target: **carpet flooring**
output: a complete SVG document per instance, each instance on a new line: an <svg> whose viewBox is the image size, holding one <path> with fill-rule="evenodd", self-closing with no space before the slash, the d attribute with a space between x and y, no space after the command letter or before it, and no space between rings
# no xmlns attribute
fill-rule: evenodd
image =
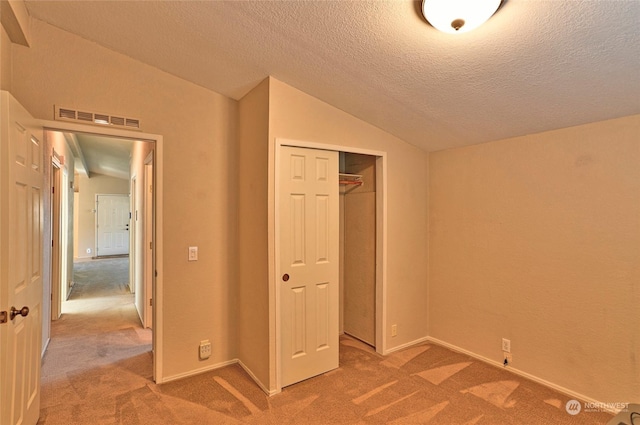
<svg viewBox="0 0 640 425"><path fill-rule="evenodd" d="M152 383L151 332L141 328L133 304L133 296L127 291L126 279L116 277L124 259L111 259L85 263L100 270L88 271L86 279L77 273L75 286L62 318L53 324L51 342L43 364L41 417L39 424L286 424L372 424L515 425L606 424L612 415L600 412L581 412L575 416L567 413L565 407L570 398L557 392L501 369L433 344L423 344L383 357L365 344L346 336L340 339L340 368L283 389L283 393L270 397L265 395L238 364L161 385Z"/></svg>

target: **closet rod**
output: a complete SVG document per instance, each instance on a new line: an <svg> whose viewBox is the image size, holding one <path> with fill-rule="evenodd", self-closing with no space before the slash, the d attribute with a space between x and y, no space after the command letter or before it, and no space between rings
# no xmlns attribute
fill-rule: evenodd
<svg viewBox="0 0 640 425"><path fill-rule="evenodd" d="M362 175L355 174L339 173L339 184L348 185L355 185L359 186L363 185L364 182L362 180Z"/></svg>
<svg viewBox="0 0 640 425"><path fill-rule="evenodd" d="M363 185L364 182L363 181L349 180L341 180L340 179L339 184L346 185L356 185L360 186Z"/></svg>

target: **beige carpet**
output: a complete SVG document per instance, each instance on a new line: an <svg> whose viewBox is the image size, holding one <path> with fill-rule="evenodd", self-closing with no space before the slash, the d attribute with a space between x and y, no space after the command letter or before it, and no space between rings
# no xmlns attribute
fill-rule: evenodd
<svg viewBox="0 0 640 425"><path fill-rule="evenodd" d="M108 266L97 274L98 281L77 281L67 315L53 325L53 337L43 365L41 424L379 424L508 425L605 424L613 416L605 413L580 413L573 417L564 410L568 397L508 372L436 345L426 344L410 348L383 358L365 345L346 336L341 339L339 369L286 388L278 395L268 398L237 364L197 376L158 386L151 382L150 332L140 328L132 298L118 277L111 286L104 277L117 268L113 260L101 260L93 263Z"/></svg>

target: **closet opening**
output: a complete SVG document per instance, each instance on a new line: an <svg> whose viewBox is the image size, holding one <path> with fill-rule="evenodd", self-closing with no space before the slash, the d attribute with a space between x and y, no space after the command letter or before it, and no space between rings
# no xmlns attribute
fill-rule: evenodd
<svg viewBox="0 0 640 425"><path fill-rule="evenodd" d="M340 152L339 160L340 186L340 306L339 330L341 334L346 334L376 348L376 205L376 156L344 152Z"/></svg>

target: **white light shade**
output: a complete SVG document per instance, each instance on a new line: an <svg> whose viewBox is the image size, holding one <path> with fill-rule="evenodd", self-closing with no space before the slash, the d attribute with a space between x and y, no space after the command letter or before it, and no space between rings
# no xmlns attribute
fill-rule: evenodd
<svg viewBox="0 0 640 425"><path fill-rule="evenodd" d="M432 26L441 31L448 33L461 33L471 31L484 23L494 14L501 4L502 0L423 0L422 10L425 17Z"/></svg>

